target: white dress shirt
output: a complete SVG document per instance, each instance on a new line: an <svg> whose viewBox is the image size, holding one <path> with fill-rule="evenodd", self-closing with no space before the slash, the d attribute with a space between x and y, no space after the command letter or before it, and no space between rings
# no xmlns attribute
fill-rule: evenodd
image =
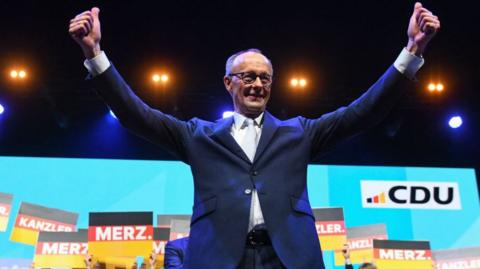
<svg viewBox="0 0 480 269"><path fill-rule="evenodd" d="M253 189L251 194L252 194L251 204L249 218L249 223L248 232L255 226L264 223L264 220L259 200L258 194L256 189ZM243 128L246 117L234 111L233 117L234 121L231 128L231 134L234 138L237 143L243 148L243 140L245 136L247 128ZM256 145L258 145L262 131L262 124L263 112L257 118L253 119L256 132L257 132L257 138Z"/></svg>

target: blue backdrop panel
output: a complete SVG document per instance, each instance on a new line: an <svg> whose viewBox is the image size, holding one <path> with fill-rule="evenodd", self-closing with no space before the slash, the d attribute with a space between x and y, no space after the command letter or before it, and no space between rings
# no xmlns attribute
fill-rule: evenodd
<svg viewBox="0 0 480 269"><path fill-rule="evenodd" d="M480 246L480 210L474 169L441 168L344 166L310 165L308 172L308 181L309 195L312 207L341 206L344 210L347 227L385 222L390 239L415 240L430 240L433 249ZM0 258L31 258L34 251L33 247L8 241L19 204L23 201L80 213L78 228L86 228L88 224L88 212L97 211L152 211L156 214L190 214L193 200L193 183L189 167L181 162L97 159L35 158L28 157L0 157L0 192L10 193L14 195L12 211L7 232L0 234ZM363 208L360 183L363 180L434 182L456 182L459 186L462 208L458 210ZM324 252L327 268L333 268L333 252Z"/></svg>

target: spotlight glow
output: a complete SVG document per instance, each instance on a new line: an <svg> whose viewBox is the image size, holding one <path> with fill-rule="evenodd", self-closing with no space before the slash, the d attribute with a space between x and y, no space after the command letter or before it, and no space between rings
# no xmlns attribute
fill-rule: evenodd
<svg viewBox="0 0 480 269"><path fill-rule="evenodd" d="M232 111L227 111L223 112L222 116L223 118L227 118L233 116L234 112Z"/></svg>
<svg viewBox="0 0 480 269"><path fill-rule="evenodd" d="M26 72L23 70L19 71L18 74L19 78L23 79L24 78L26 77Z"/></svg>
<svg viewBox="0 0 480 269"><path fill-rule="evenodd" d="M427 85L427 90L432 93L439 93L444 91L445 89L445 87L443 83L439 82L435 83L431 82Z"/></svg>
<svg viewBox="0 0 480 269"><path fill-rule="evenodd" d="M0 104L0 114L3 114L4 110L5 111L4 107Z"/></svg>
<svg viewBox="0 0 480 269"><path fill-rule="evenodd" d="M439 92L442 92L444 89L444 85L442 83L438 83L436 86L436 90Z"/></svg>
<svg viewBox="0 0 480 269"><path fill-rule="evenodd" d="M306 87L307 83L307 81L306 79L302 77L298 78L299 77L293 77L290 81L290 86L293 88L302 88Z"/></svg>
<svg viewBox="0 0 480 269"><path fill-rule="evenodd" d="M169 80L169 76L167 74L163 73L163 74L156 73L151 76L152 81L156 84L159 83L166 84Z"/></svg>
<svg viewBox="0 0 480 269"><path fill-rule="evenodd" d="M21 69L22 70L12 69L9 74L11 79L14 80L22 80L26 79L27 75L27 72L25 70Z"/></svg>
<svg viewBox="0 0 480 269"><path fill-rule="evenodd" d="M15 70L11 70L10 75L10 77L14 79L18 77L18 72Z"/></svg>
<svg viewBox="0 0 480 269"><path fill-rule="evenodd" d="M451 117L448 123L450 127L455 129L460 127L463 123L463 121L461 117L459 116L455 116Z"/></svg>
<svg viewBox="0 0 480 269"><path fill-rule="evenodd" d="M118 119L117 118L113 111L111 109L109 112L110 116L114 118L114 119Z"/></svg>
<svg viewBox="0 0 480 269"><path fill-rule="evenodd" d="M300 79L299 82L300 87L305 87L307 83L305 79Z"/></svg>
<svg viewBox="0 0 480 269"><path fill-rule="evenodd" d="M294 87L295 87L299 84L299 80L295 78L293 78L292 80L291 78L290 84Z"/></svg>

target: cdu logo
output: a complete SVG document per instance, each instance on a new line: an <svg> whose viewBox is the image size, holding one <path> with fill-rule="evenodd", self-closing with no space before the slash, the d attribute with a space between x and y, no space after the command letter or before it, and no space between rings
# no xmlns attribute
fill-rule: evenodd
<svg viewBox="0 0 480 269"><path fill-rule="evenodd" d="M457 210L461 210L461 203L458 185L456 182L431 182L397 181L363 180L361 182L362 206L366 208L398 208L421 209L434 209Z"/></svg>

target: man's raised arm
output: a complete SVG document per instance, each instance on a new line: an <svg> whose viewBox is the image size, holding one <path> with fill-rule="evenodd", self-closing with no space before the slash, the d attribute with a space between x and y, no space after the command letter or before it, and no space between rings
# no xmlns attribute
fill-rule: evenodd
<svg viewBox="0 0 480 269"><path fill-rule="evenodd" d="M422 4L417 2L414 7L407 31L408 41L407 45L402 51L394 63L377 82L372 85L364 94L346 107L342 107L335 111L324 115L320 118L311 120L302 118L303 123L312 140L313 151L312 152L312 158L316 158L318 154L327 150L339 142L382 121L401 97L410 80L414 79L416 73L423 64L423 60L422 56L428 44L440 28L440 22L437 16L433 15L430 11L423 7Z"/></svg>
<svg viewBox="0 0 480 269"><path fill-rule="evenodd" d="M90 74L92 84L95 89L105 101L115 114L121 123L124 126L138 135L162 147L185 162L188 162L188 160L185 144L186 138L193 127L194 121L185 122L163 113L150 107L146 104L137 96L133 92L114 67L110 62L105 54L100 48L101 32L99 16L100 9L95 7L90 10L80 13L71 20L69 24L69 34L80 46L86 59L84 63Z"/></svg>

